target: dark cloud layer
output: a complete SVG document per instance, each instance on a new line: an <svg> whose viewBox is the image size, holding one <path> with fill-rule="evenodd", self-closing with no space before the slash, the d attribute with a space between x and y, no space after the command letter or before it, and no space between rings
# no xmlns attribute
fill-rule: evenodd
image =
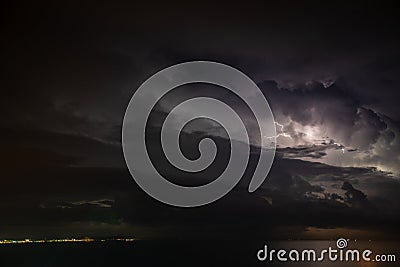
<svg viewBox="0 0 400 267"><path fill-rule="evenodd" d="M32 237L39 237L43 231L52 236L60 236L60 231L82 233L83 229L93 235L120 235L124 233L130 233L142 238L229 238L233 235L237 238L270 238L303 237L308 227L329 228L372 229L377 231L396 232L400 207L397 193L400 188L400 182L388 174L370 168L336 167L320 163L294 159L283 158L278 153L272 171L260 190L253 194L247 193L247 186L250 178L248 173L234 191L212 205L194 209L173 208L153 200L136 186L126 169L76 166L68 168L69 160L60 165L49 164L10 170L6 180L2 182L3 191L1 209L4 216L2 222L3 236L20 236L19 230ZM79 139L61 139L72 148ZM171 177L174 181L190 177ZM308 155L297 155L307 160ZM189 179L205 179L201 176ZM59 134L53 138L62 138ZM90 231L90 225L95 226ZM42 229L47 225L48 230Z"/></svg>

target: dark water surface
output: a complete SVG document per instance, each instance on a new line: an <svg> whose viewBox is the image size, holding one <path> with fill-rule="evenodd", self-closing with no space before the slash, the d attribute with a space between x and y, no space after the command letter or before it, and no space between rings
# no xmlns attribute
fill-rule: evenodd
<svg viewBox="0 0 400 267"><path fill-rule="evenodd" d="M270 249L314 249L319 250L331 246L336 249L335 241L292 241L270 242L260 241L256 242L242 241L151 241L119 242L69 243L23 244L0 245L0 267L25 266L39 267L46 266L386 266L400 266L399 259L399 242L349 242L349 248L355 248L362 250L367 248L376 253L396 254L397 263L359 262L330 262L326 260L322 262L279 262L275 259L272 263L268 261L261 262L256 258L257 251L267 244Z"/></svg>

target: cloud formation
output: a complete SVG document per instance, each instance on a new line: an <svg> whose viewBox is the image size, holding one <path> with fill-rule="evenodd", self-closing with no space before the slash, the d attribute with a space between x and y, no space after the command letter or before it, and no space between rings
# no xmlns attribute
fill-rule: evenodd
<svg viewBox="0 0 400 267"><path fill-rule="evenodd" d="M294 88L290 89L278 88L277 83L273 81L265 81L260 85L263 89L271 104L276 120L279 124L278 131L285 134L278 135L278 145L283 146L296 147L297 151L305 150L305 146L310 146L313 151L321 150L321 145L325 146L325 151L314 155L314 158L324 158L323 162L335 165L352 166L373 166L383 170L399 173L399 160L397 155L400 148L399 143L399 129L392 119L364 106L362 101L357 100L355 96L335 84L326 87L316 82L306 85L302 88ZM342 149L341 153L336 148Z"/></svg>

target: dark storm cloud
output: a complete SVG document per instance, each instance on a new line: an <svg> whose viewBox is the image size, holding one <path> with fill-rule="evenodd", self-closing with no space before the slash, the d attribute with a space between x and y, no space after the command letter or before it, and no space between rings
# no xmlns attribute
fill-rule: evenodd
<svg viewBox="0 0 400 267"><path fill-rule="evenodd" d="M316 159L320 159L324 162L335 165L360 166L371 166L397 173L399 172L397 155L400 148L399 144L399 129L392 119L364 106L365 102L352 92L347 89L343 83L333 83L326 87L321 82L313 82L297 86L291 89L279 88L275 81L264 81L260 86L270 103L275 116L278 141L278 153L282 153L287 157L306 157ZM220 99L235 109L245 122L249 132L254 135L250 138L253 145L259 145L259 141L253 137L257 134L257 126L249 111L243 108L243 104L236 100L232 93L214 86L204 85L186 86L167 96L160 103L157 110L158 114L150 124L161 127L163 119L172 107L188 98L205 95ZM198 131L198 135L222 135L217 124L207 123L197 124L193 129ZM332 150L341 153L332 156Z"/></svg>
<svg viewBox="0 0 400 267"><path fill-rule="evenodd" d="M322 145L300 146L293 147L279 148L277 149L277 153L282 155L283 157L290 158L314 158L319 159L327 155L326 150L329 149L342 149L342 146L338 146L335 144L326 144Z"/></svg>
<svg viewBox="0 0 400 267"><path fill-rule="evenodd" d="M398 217L394 211L399 210L397 190L400 190L400 183L389 175L372 169L335 167L320 163L281 158L278 154L271 173L261 189L254 194L250 194L246 191L250 177L246 176L238 187L224 198L211 205L195 209L187 209L173 208L158 202L147 195L136 186L126 169L96 168L67 168L41 169L39 176L36 170L23 170L24 176L28 178L22 191L17 185L20 181L18 173L14 173L2 187L8 192L1 196L19 200L12 203L5 201L1 204L4 217L2 229L9 229L9 225L20 225L21 229L26 229L28 223L33 237L41 229L38 225L49 225L67 231L72 227L77 233L90 226L102 223L103 227L98 233L92 229L86 231L100 235L113 235L123 229L137 237L145 238L156 237L207 238L221 238L233 235L239 238L245 238L249 236L282 238L288 229L298 229L290 235L300 235L309 226L326 228L337 227L369 227L376 228L384 219L389 218L394 223L398 221ZM364 205L365 194L371 206ZM387 194L389 187L394 193ZM352 186L342 187L350 182ZM358 193L360 189L367 193ZM29 219L22 220L22 216ZM374 185L379 182L379 186Z"/></svg>
<svg viewBox="0 0 400 267"><path fill-rule="evenodd" d="M351 153L343 153L349 164L361 164L365 166L373 166L398 173L398 158L393 154L398 154L399 148L399 127L392 119L373 110L365 107L365 103L340 83L334 83L327 87L317 81L300 87L290 89L278 88L276 81L264 81L260 86L269 100L276 120L280 123L277 128L280 135L286 134L277 141L285 146L299 146L296 150L305 150L304 145L312 146L314 150L322 149L321 144L325 145L329 143L332 149L349 147ZM313 154L315 158L323 158L325 154ZM338 164L334 161L329 163Z"/></svg>
<svg viewBox="0 0 400 267"><path fill-rule="evenodd" d="M367 196L361 191L356 189L348 182L344 182L342 188L344 190L346 190L345 197L346 202L355 207L367 208L371 208L371 203L367 200Z"/></svg>
<svg viewBox="0 0 400 267"><path fill-rule="evenodd" d="M294 90L281 88L278 88L276 81L264 81L260 86L268 98L270 102L276 118L279 122L280 116L286 116L303 125L309 125L322 124L328 122L337 125L343 125L343 130L351 132L348 126L352 126L357 118L357 109L360 105L358 100L352 95L334 84L327 88L318 82L314 82L306 86Z"/></svg>
<svg viewBox="0 0 400 267"><path fill-rule="evenodd" d="M120 124L124 109L135 88L148 77L164 67L187 60L208 59L230 64L242 70L257 81L271 79L283 84L301 85L314 80L323 81L340 77L351 84L348 89L377 106L389 109L388 115L397 119L397 106L393 102L396 97L395 82L398 65L393 54L396 50L397 16L394 8L389 8L383 12L369 4L360 5L350 4L344 10L338 5L332 5L328 8L318 4L291 4L286 7L271 3L267 6L249 5L238 9L233 5L184 5L177 9L170 5L159 7L131 4L81 4L78 8L72 3L61 6L55 3L24 4L26 5L10 5L4 20L5 33L3 47L5 72L2 73L3 88L7 93L2 106L14 124L29 123L41 127L83 132L90 135L103 136ZM373 87L366 79L376 79ZM363 80L365 84L359 84L358 80ZM355 81L354 74L360 73ZM339 13L341 20L335 20Z"/></svg>
<svg viewBox="0 0 400 267"><path fill-rule="evenodd" d="M0 143L3 148L3 153L1 157L4 163L7 163L3 169L6 171L15 167L28 168L37 168L59 166L63 167L68 166L90 166L113 167L120 167L124 166L122 153L120 144L77 134L68 134L37 129L29 130L19 128L17 129L2 128L0 135Z"/></svg>
<svg viewBox="0 0 400 267"><path fill-rule="evenodd" d="M31 234L43 238L43 234L64 235L92 233L98 235L132 234L138 236L201 237L263 237L290 238L310 226L323 227L383 227L390 232L397 233L400 185L397 177L371 168L351 167L359 163L347 155L361 155L366 166L387 165L393 168L398 166L399 137L398 124L399 72L398 9L391 3L383 10L370 3L345 4L331 3L325 7L318 3L250 4L240 6L220 4L155 5L84 3L13 3L4 3L1 21L3 41L1 45L2 61L0 102L2 159L6 170L1 176L1 235L26 237ZM120 127L126 106L135 89L146 79L159 70L177 63L198 59L224 62L240 69L256 81L264 91L279 123L285 123L279 133L287 133L294 141L293 145L280 147L271 173L261 190L249 195L246 190L250 177L248 172L241 185L223 199L211 205L191 210L168 207L150 198L135 185L124 165L120 144ZM197 157L197 140L211 133L223 148L228 148L222 131L210 122L201 124L202 131L189 127L183 135L183 150L188 156ZM349 168L304 160L326 160L332 151L341 153L343 147L352 152L342 154ZM212 177L195 177L190 182L183 175L171 178L188 184L202 182ZM319 136L307 136L313 128L329 128ZM154 115L159 119L165 115L162 108ZM187 95L172 96L174 102ZM220 97L229 100L229 95L215 93ZM365 200L375 209L367 208ZM166 99L162 104L172 104Z"/></svg>
<svg viewBox="0 0 400 267"><path fill-rule="evenodd" d="M398 210L400 206L398 204L398 197L391 193L387 186L376 186L375 183L381 182L383 184L393 186L393 192L400 189L400 184L397 177L393 177L388 173L380 172L375 169L371 168L337 167L315 162L311 162L295 159L287 159L278 157L275 163L271 174L263 187L268 192L291 192L288 196L314 199L335 200L355 208L360 208L366 212L370 212L377 208L380 214L385 214L385 216L391 216L390 210ZM382 199L386 199L386 203L392 203L391 208L381 206L385 201ZM302 181L300 183L294 181ZM273 204L273 196L271 200Z"/></svg>
<svg viewBox="0 0 400 267"><path fill-rule="evenodd" d="M86 207L95 206L102 208L111 208L114 204L114 200L110 199L96 199L94 200L89 200L69 201L64 201L52 203L44 203L39 206L42 208L59 208L63 209L68 208L66 209L73 208L77 208L88 206Z"/></svg>

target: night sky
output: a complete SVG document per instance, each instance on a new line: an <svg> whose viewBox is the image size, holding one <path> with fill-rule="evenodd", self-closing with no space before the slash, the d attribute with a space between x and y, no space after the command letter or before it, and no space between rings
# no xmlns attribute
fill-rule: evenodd
<svg viewBox="0 0 400 267"><path fill-rule="evenodd" d="M276 1L264 4L195 2L191 3L136 4L132 1L107 3L70 1L28 2L6 1L1 3L0 140L1 151L0 238L42 238L84 236L131 236L143 239L206 239L210 238L233 239L337 238L345 233L348 237L387 239L399 237L400 209L400 42L399 11L394 2L354 2L342 1L318 2ZM254 130L251 145L254 152L247 172L239 185L221 200L203 207L188 209L172 207L158 202L143 192L130 176L123 157L121 143L121 129L124 112L135 90L150 76L166 67L191 60L206 60L224 63L239 69L256 82L269 102L275 118L277 131L277 153L271 172L261 187L254 194L246 192L261 139ZM192 185L204 184L216 178L226 164L228 141L223 129L211 121L200 120L184 128L181 140L182 150L190 159L198 156L197 145L202 138L211 136L221 150L211 169L199 174L186 174L169 167L159 145L160 124L175 104L194 96L211 96L222 100L240 112L251 129L253 118L244 105L225 89L210 85L185 85L165 97L152 112L147 131L148 150L167 178L179 184Z"/></svg>

